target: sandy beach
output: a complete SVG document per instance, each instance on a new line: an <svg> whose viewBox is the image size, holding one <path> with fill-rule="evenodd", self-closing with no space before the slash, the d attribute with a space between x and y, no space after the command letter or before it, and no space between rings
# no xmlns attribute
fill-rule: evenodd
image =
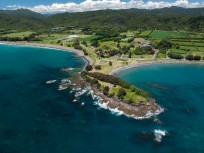
<svg viewBox="0 0 204 153"><path fill-rule="evenodd" d="M89 56L85 56L83 52L83 51L68 47L54 45L48 44L40 44L36 43L20 42L14 42L0 41L0 44L16 45L21 46L28 46L37 47L46 48L55 49L63 51L71 52L75 53L79 56L83 58L87 61L87 64L93 65L94 62L93 61Z"/></svg>
<svg viewBox="0 0 204 153"><path fill-rule="evenodd" d="M147 65L154 64L202 64L203 66L204 62L202 61L193 61L183 60L167 59L162 59L158 60L146 61L141 61L136 64L128 65L122 67L118 67L112 70L109 74L112 75L116 74L122 71L133 68Z"/></svg>

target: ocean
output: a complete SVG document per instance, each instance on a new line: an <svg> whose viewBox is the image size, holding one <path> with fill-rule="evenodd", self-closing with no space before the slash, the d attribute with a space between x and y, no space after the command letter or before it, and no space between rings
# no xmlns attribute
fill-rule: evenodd
<svg viewBox="0 0 204 153"><path fill-rule="evenodd" d="M68 77L72 77L78 74L83 68L86 62L84 60L73 53L51 49L31 47L6 45L0 45L0 153L102 153L106 152L127 153L178 153L183 152L195 153L204 152L204 122L203 118L204 114L204 105L203 101L204 97L204 66L196 64L187 65L185 64L156 64L143 66L129 69L115 75L145 90L149 91L151 95L165 110L162 114L153 119L137 120L120 115L114 113L99 107L90 95L83 95L76 102L71 88L64 90L58 90L60 81ZM154 130L161 130L166 132L166 136L163 136L160 144L154 141ZM56 82L49 84L45 83L50 80L56 80Z"/></svg>

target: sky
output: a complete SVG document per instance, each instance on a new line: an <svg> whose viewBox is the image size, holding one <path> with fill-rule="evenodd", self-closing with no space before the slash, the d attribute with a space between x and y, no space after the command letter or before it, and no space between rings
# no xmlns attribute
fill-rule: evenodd
<svg viewBox="0 0 204 153"><path fill-rule="evenodd" d="M11 10L19 9L20 8L24 8L29 9L36 12L45 14L48 13L70 12L80 12L97 10L112 9L125 9L134 8L149 9L153 9L167 7L175 6L187 8L195 8L204 7L204 0L0 0L0 9Z"/></svg>

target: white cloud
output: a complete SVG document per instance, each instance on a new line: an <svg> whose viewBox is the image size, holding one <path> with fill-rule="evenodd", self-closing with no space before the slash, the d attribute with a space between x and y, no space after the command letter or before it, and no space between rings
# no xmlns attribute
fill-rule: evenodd
<svg viewBox="0 0 204 153"><path fill-rule="evenodd" d="M155 1L151 1L145 2L142 0L131 0L127 2L126 2L119 0L86 0L78 4L77 3L69 2L64 4L60 3L54 3L51 5L40 5L32 7L28 7L15 5L7 6L8 9L13 9L26 8L36 12L43 13L50 13L69 12L76 12L91 11L95 10L114 9L125 9L134 8L147 9L151 9L167 7L175 6L187 8L193 8L204 7L204 2L195 2L191 3L187 0L178 0L174 2Z"/></svg>

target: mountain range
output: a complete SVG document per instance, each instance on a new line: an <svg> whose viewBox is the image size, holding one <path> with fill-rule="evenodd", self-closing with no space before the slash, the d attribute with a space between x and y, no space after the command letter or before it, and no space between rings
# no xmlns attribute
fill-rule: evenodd
<svg viewBox="0 0 204 153"><path fill-rule="evenodd" d="M143 9L136 9L110 10L101 10L95 11L81 12L67 13L69 12L48 15L37 13L27 9L9 10L0 10L0 29L13 29L32 30L36 31L41 30L45 30L53 27L60 26L75 26L83 28L100 29L115 29L120 30L135 29L157 29L172 30L172 29L176 30L178 29L189 30L204 31L204 8L189 8L171 7L169 8L165 8L149 10Z"/></svg>

